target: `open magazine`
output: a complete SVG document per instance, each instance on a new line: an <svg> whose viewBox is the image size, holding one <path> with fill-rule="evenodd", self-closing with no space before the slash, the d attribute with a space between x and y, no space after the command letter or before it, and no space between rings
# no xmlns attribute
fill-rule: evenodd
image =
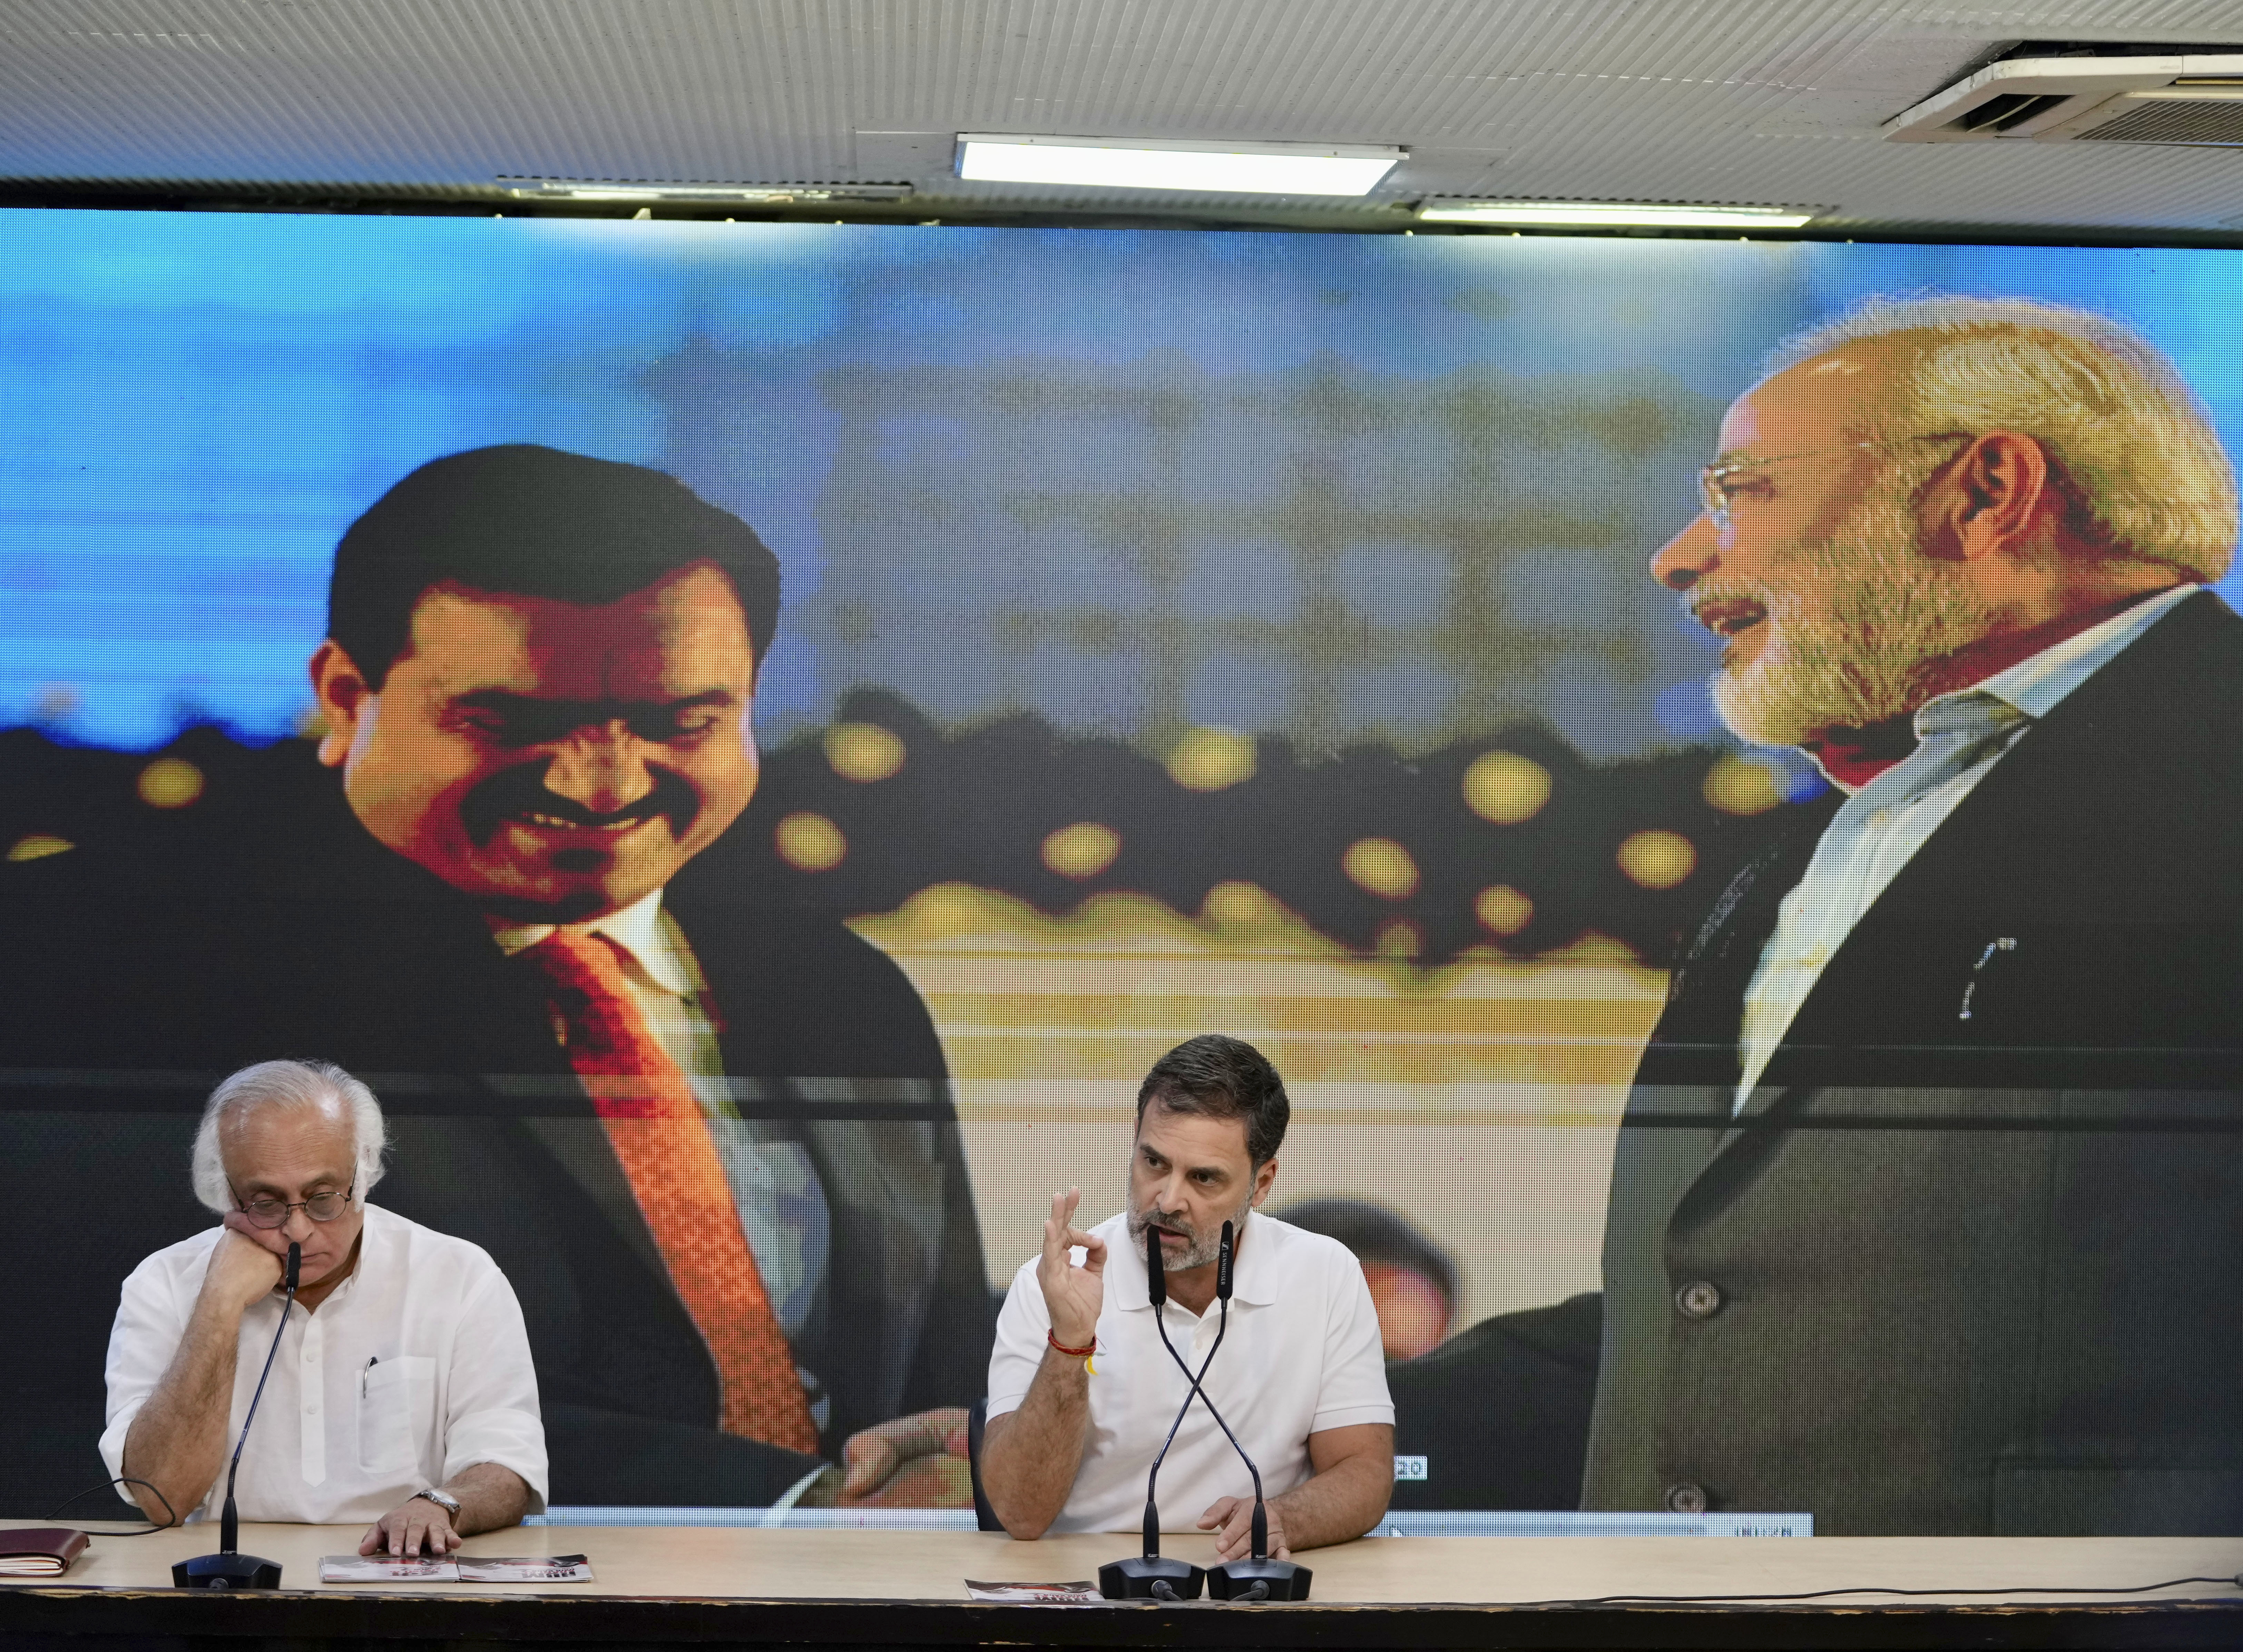
<svg viewBox="0 0 2243 1652"><path fill-rule="evenodd" d="M394 1557L384 1555L333 1555L321 1557L320 1574L321 1582L431 1581L498 1582L558 1582L593 1581L594 1574L587 1556L580 1554L550 1556L501 1556Z"/></svg>
<svg viewBox="0 0 2243 1652"><path fill-rule="evenodd" d="M968 1579L965 1581L970 1598L977 1601L1017 1603L1074 1604L1095 1602L1101 1598L1095 1584L1087 1581L1057 1582L986 1581Z"/></svg>

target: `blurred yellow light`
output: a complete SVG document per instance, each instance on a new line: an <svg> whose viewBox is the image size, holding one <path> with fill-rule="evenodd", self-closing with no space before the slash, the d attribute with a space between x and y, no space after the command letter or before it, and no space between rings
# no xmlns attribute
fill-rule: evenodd
<svg viewBox="0 0 2243 1652"><path fill-rule="evenodd" d="M1283 927L1289 915L1280 901L1260 886L1243 880L1223 880L1214 885L1202 902L1202 920L1226 931L1273 930Z"/></svg>
<svg viewBox="0 0 2243 1652"><path fill-rule="evenodd" d="M160 809L176 809L193 804L202 793L205 784L202 772L192 764L176 758L163 758L152 762L141 772L138 782L138 795L146 805Z"/></svg>
<svg viewBox="0 0 2243 1652"><path fill-rule="evenodd" d="M1778 776L1771 765L1763 760L1733 753L1721 757L1708 771L1701 787L1706 801L1715 809L1732 815L1752 815L1763 813L1782 801L1783 792Z"/></svg>
<svg viewBox="0 0 2243 1652"><path fill-rule="evenodd" d="M846 854L846 839L833 821L816 813L798 812L780 819L774 833L777 849L782 859L798 870L812 873L824 872L839 865Z"/></svg>
<svg viewBox="0 0 2243 1652"><path fill-rule="evenodd" d="M1365 891L1389 900L1401 900L1415 893L1419 882L1418 868L1408 851L1398 842L1387 838L1375 837L1360 839L1350 846L1343 856L1343 868L1348 877Z"/></svg>
<svg viewBox="0 0 2243 1652"><path fill-rule="evenodd" d="M1407 961L1417 958L1424 948L1424 933L1415 922L1403 919L1392 919L1381 925L1375 936L1374 951L1381 957Z"/></svg>
<svg viewBox="0 0 2243 1652"><path fill-rule="evenodd" d="M1553 779L1546 768L1529 759L1510 752L1492 751L1479 756L1466 770L1463 783L1464 796L1472 811L1492 822L1503 825L1519 824L1534 816L1546 803L1553 790Z"/></svg>
<svg viewBox="0 0 2243 1652"><path fill-rule="evenodd" d="M76 846L70 840L49 834L32 833L19 839L7 851L5 858L8 862L25 862L71 851Z"/></svg>
<svg viewBox="0 0 2243 1652"><path fill-rule="evenodd" d="M1054 873L1073 879L1088 879L1104 871L1114 863L1122 843L1119 834L1108 826L1094 822L1079 822L1054 831L1044 839L1041 856L1046 866Z"/></svg>
<svg viewBox="0 0 2243 1652"><path fill-rule="evenodd" d="M1200 727L1187 732L1169 754L1166 765L1172 780L1187 790L1203 792L1223 790L1252 778L1256 769L1256 746L1250 737L1228 728Z"/></svg>
<svg viewBox="0 0 2243 1652"><path fill-rule="evenodd" d="M1535 903L1522 892L1505 884L1485 888L1475 900L1474 911L1480 922L1495 934L1506 936L1518 934L1532 921Z"/></svg>
<svg viewBox="0 0 2243 1652"><path fill-rule="evenodd" d="M859 783L872 783L891 777L901 768L906 754L903 741L889 729L871 723L851 722L834 725L823 736L823 749L831 767L839 777Z"/></svg>
<svg viewBox="0 0 2243 1652"><path fill-rule="evenodd" d="M1631 880L1646 888L1666 889L1681 883L1694 869L1697 857L1694 844L1681 834L1667 830L1646 830L1631 834L1620 845L1616 857L1620 868Z"/></svg>

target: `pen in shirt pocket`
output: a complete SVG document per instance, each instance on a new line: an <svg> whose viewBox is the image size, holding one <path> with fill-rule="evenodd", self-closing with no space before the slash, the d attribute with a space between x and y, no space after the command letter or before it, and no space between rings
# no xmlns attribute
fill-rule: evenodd
<svg viewBox="0 0 2243 1652"><path fill-rule="evenodd" d="M370 1355L364 1368L362 1368L360 1380L360 1398L365 1399L367 1391L367 1379L372 1368L378 1361L376 1356Z"/></svg>

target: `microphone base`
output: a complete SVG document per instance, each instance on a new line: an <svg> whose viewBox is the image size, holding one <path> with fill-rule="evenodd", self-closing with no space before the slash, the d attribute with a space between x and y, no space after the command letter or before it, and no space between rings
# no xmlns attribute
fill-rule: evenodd
<svg viewBox="0 0 2243 1652"><path fill-rule="evenodd" d="M173 1564L172 1570L175 1588L220 1590L280 1589L283 1568L280 1563L251 1554L226 1551L203 1555Z"/></svg>
<svg viewBox="0 0 2243 1652"><path fill-rule="evenodd" d="M1261 1600L1281 1601L1304 1601L1309 1599L1313 1572L1308 1568L1286 1561L1246 1558L1223 1563L1208 1570L1205 1581L1209 1598L1228 1601Z"/></svg>
<svg viewBox="0 0 2243 1652"><path fill-rule="evenodd" d="M1153 1600L1167 1598L1155 1591L1155 1582L1166 1584L1177 1600L1195 1600L1200 1597L1208 1574L1202 1568L1174 1558L1139 1555L1101 1566L1097 1577L1101 1595L1108 1600Z"/></svg>

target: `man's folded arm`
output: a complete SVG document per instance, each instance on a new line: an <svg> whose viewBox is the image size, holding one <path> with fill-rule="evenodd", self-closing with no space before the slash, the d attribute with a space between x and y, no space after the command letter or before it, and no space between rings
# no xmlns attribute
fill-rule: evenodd
<svg viewBox="0 0 2243 1652"><path fill-rule="evenodd" d="M1041 1537L1063 1510L1081 1463L1089 1426L1088 1379L1082 1356L1063 1354L1047 1342L1048 1318L1041 1291L1031 1276L1025 1283L1017 1277L1003 1306L990 1365L981 1464L982 1489L1008 1534L1025 1541Z"/></svg>
<svg viewBox="0 0 2243 1652"><path fill-rule="evenodd" d="M248 1303L271 1288L280 1267L248 1245L227 1246L230 1236L224 1236L188 1311L182 1312L179 1287L152 1258L130 1274L122 1291L107 1359L108 1419L100 1450L113 1475L147 1482L125 1488L151 1519L164 1519L165 1505L179 1521L205 1500L225 1465L241 1318Z"/></svg>
<svg viewBox="0 0 2243 1652"><path fill-rule="evenodd" d="M460 1530L463 1533L509 1525L546 1508L549 1480L549 1465L531 1353L518 1300L495 1264L468 1295L453 1347L444 1440L445 1489L460 1497L463 1506ZM505 1472L512 1486L484 1473L461 1480L479 1466ZM478 1494L473 1501L460 1490L464 1483Z"/></svg>
<svg viewBox="0 0 2243 1652"><path fill-rule="evenodd" d="M1310 1435L1307 1443L1313 1478L1271 1501L1279 1512L1288 1548L1308 1549L1353 1540L1369 1530L1386 1511L1394 1480L1392 1424L1365 1422L1324 1429Z"/></svg>
<svg viewBox="0 0 2243 1652"><path fill-rule="evenodd" d="M984 1491L999 1520L1011 1535L1024 1541L1040 1538L1064 1508L1080 1468L1088 1430L1088 1381L1082 1359L1050 1350L1018 1408L988 1419L985 1426L981 1464Z"/></svg>
<svg viewBox="0 0 2243 1652"><path fill-rule="evenodd" d="M1312 1478L1270 1500L1273 1547L1281 1529L1288 1550L1311 1548L1353 1540L1370 1529L1385 1511L1393 1487L1394 1409L1387 1386L1377 1311L1359 1267L1353 1267L1332 1305L1325 1332L1325 1375L1307 1442Z"/></svg>

